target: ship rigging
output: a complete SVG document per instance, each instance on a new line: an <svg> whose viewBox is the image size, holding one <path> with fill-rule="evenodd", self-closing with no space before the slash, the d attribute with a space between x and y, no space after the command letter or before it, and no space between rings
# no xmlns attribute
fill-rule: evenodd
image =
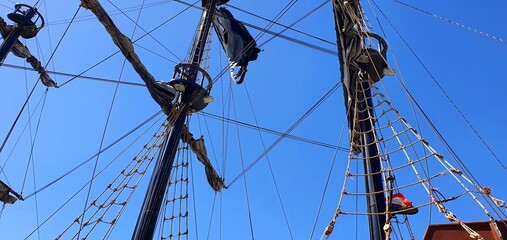
<svg viewBox="0 0 507 240"><path fill-rule="evenodd" d="M486 148L480 155L470 152L465 156L455 153L455 145L443 140L442 127L435 127L419 98L410 91L394 57L392 36L377 22L384 17L395 33L399 32L375 1L367 2L374 14L368 19L359 1L328 1L304 5L295 16L290 16L297 3L269 3L273 9L283 9L269 19L259 16L266 10L254 12L255 6L236 7L234 1L143 1L139 7L111 1L82 0L76 11L58 12L68 14L70 21L54 21L43 0L31 5L17 5L9 12L34 19L26 33L17 32L27 40L10 40L12 46L2 54L10 54L0 68L3 77L18 79L12 72L23 70L34 95L14 81L2 97L28 97L17 118L8 120L0 133L7 135L0 151L3 178L0 191L4 203L0 223L19 217L29 203L36 208L32 223L7 235L25 238L124 238L199 239L204 231L210 238L305 238L358 238L385 239L422 238L428 223L454 221L453 230L478 239L486 235L468 214L476 209L474 216L489 224L491 234L502 234L505 216L502 187L487 176L477 178L473 168L485 168L487 163L474 160L492 156L494 161L488 168L501 180L505 173L498 141L492 144L474 126L444 91L446 97ZM398 6L430 16L484 40L504 45L503 39L399 1L391 1ZM33 44L54 28L64 41L54 44L50 59L40 54L42 43ZM1 36L7 40L14 26L28 22L15 17L5 21ZM181 17L193 11L193 20L200 19L196 30L188 25L190 17ZM458 76L476 69L461 66L451 71ZM499 47L488 59L500 59L503 48ZM437 79L423 62L423 68L443 91ZM409 99L415 116L399 101ZM494 68L503 62L494 60L483 69ZM400 36L417 60L422 61L404 38ZM396 83L403 94L392 94L391 88ZM15 172L25 174L20 179L12 177ZM306 31L296 30L307 21ZM502 114L488 121L502 121ZM495 102L498 94L486 94ZM79 161L77 152L88 156ZM180 47L191 42L187 52ZM42 165L50 167L41 171L35 169ZM162 8L170 2L175 9ZM454 124L444 129L452 133ZM253 34L244 35L245 28ZM428 231L425 235L440 233Z"/></svg>

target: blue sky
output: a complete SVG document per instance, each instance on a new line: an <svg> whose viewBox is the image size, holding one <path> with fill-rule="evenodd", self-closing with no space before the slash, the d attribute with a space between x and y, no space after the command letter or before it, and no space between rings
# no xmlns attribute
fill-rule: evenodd
<svg viewBox="0 0 507 240"><path fill-rule="evenodd" d="M492 187L498 198L507 198L503 181L506 171L488 151L435 83L439 84L504 165L507 155L502 151L506 146L503 139L507 132L504 102L506 83L502 74L506 64L507 44L410 8L394 1L375 1L391 23L389 23L373 2L363 1L364 10L374 32L386 37L390 48L388 55L389 63L403 79L410 92L449 144L481 184ZM317 240L335 211L343 182L347 158L346 152L286 138L246 174L246 183L241 179L217 196L207 184L202 165L192 156L191 195L189 199L189 217L190 239L249 239L252 231L256 239L292 239L309 239L332 162L336 158L313 238ZM45 88L39 84L5 148L0 154L0 163L5 167L0 179L8 181L12 187L26 196L39 189L97 153L102 139L105 147L160 110L143 87L102 82L78 78L58 89L49 89L45 96ZM231 84L226 74L218 80L212 91L215 101L204 111L283 133L340 80L338 57L278 37L270 41L271 35L261 35L257 42L262 50L257 61L250 63L244 85ZM43 2L39 8L49 24L39 34L37 38L25 41L33 53L46 64L54 49L59 46L48 66L49 70L72 74L80 74L117 51L103 27L88 11L81 9L69 30L58 45L70 20L78 8L79 1ZM95 159L33 197L5 207L0 218L0 225L8 239L48 239L56 237L82 212L88 189L82 191L52 217L51 215L90 180L94 166ZM247 166L279 137L194 114L189 128L197 136L204 135L211 160L228 183L241 172L241 158ZM171 80L174 66L186 57L201 11L191 8L136 43L136 50L147 68L157 80ZM502 39L507 39L505 10L507 3L498 0L485 5L470 1L402 1L408 4ZM345 112L341 87L293 131L292 135L332 145L348 148L346 131L340 140L345 120ZM97 162L98 170L113 162L94 182L90 195L92 200L119 173L150 138L162 122L159 117L101 155ZM1 66L0 79L3 83L0 94L0 136L2 141L38 77L35 73ZM138 29L123 13L111 16L128 37L138 38L187 7L180 2L148 0L144 3L156 5L141 11ZM378 86L390 99L403 116L440 152L450 156L420 115L416 117L405 93L395 77L386 77ZM294 29L331 42L336 41L331 2L294 25ZM82 75L138 83L142 83L129 64L117 54ZM140 183L110 239L130 238L151 172L151 167ZM231 1L230 5L268 19L273 19L290 1ZM364 217L342 216L337 226L344 235L333 234L332 239L363 239L367 228ZM290 26L324 1L298 1L278 22ZM208 72L214 79L227 64L217 39L213 38ZM486 220L485 215L469 207L469 202L456 202L450 204L455 214L467 220ZM424 234L429 207L423 207L419 215L409 217L417 240ZM335 45L289 30L284 35L336 52ZM268 22L234 8L228 7L236 18L262 28L268 26ZM124 11L141 5L142 1L111 1ZM406 194L415 205L427 202L427 194ZM146 133L115 162L111 161L146 129ZM6 1L0 5L0 16L5 17L14 4ZM5 63L24 67L23 61L10 55ZM434 207L431 222L447 222ZM71 77L51 75L59 84L67 82ZM112 12L117 8L103 0L104 7ZM126 13L132 20L137 18L139 10ZM435 79L426 72L410 49L414 52ZM38 231L30 235L37 225L49 219ZM253 229L249 228L248 196ZM269 30L277 32L283 27L274 26ZM258 36L259 31L249 28L253 36ZM109 123L104 135L105 124L110 111ZM235 101L227 97L231 88ZM455 185L444 183L442 190ZM34 164L28 164L31 151ZM32 152L30 141L36 136ZM351 181L362 186L361 179ZM28 121L28 112L34 116ZM405 176L396 176L400 182ZM398 32L410 47L401 40Z"/></svg>

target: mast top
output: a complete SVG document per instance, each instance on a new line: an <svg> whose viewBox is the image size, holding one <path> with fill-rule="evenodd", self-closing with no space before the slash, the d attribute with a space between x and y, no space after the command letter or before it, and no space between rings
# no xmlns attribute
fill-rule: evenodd
<svg viewBox="0 0 507 240"><path fill-rule="evenodd" d="M18 27L22 29L21 34L22 38L29 39L35 37L40 30L42 29L45 24L44 18L42 16L35 7L25 4L19 4L19 3L15 5L15 10L7 15L10 20L16 23ZM36 20L32 20L34 16Z"/></svg>

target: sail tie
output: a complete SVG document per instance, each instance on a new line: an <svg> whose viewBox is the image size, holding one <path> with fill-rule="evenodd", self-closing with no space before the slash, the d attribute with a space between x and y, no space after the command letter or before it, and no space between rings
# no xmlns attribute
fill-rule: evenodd
<svg viewBox="0 0 507 240"><path fill-rule="evenodd" d="M208 183L216 192L220 192L222 188L228 189L227 188L224 183L224 178L220 177L212 165L208 157L207 151L205 146L203 136L196 140L193 136L189 131L187 127L184 127L181 139L190 146L191 149L195 154L200 162L205 166L205 171Z"/></svg>
<svg viewBox="0 0 507 240"><path fill-rule="evenodd" d="M25 58L27 63L29 63L33 68L35 70L39 73L42 83L47 87L53 87L58 88L57 82L53 81L46 71L39 60L30 53L29 49L18 40L17 39L11 50L14 55L20 58ZM8 25L1 16L0 18L0 33L5 40L8 37L14 29L14 25Z"/></svg>

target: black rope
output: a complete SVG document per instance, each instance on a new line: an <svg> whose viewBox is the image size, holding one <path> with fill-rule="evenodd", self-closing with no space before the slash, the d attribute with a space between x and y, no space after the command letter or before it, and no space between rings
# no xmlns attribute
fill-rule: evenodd
<svg viewBox="0 0 507 240"><path fill-rule="evenodd" d="M250 128L250 129L259 130L263 132L279 136L283 135L284 133L274 130L258 126L248 123L220 116L211 113L205 112L198 112L198 114L218 120L224 122L237 124L243 127ZM348 152L350 148L340 147L335 145L314 140L290 134L287 134L286 138L307 143L314 145L323 147L331 149L337 149L341 151Z"/></svg>
<svg viewBox="0 0 507 240"><path fill-rule="evenodd" d="M212 205L210 216L210 220L208 225L207 236L207 240L211 239L210 238L210 236L212 224L213 221L212 221L215 209L216 199L217 194L215 191L214 195Z"/></svg>
<svg viewBox="0 0 507 240"><path fill-rule="evenodd" d="M147 124L149 122L162 113L162 111L159 111L137 126L125 134L114 141L109 145L101 149L101 151L96 153L70 170L54 180L49 183L45 185L41 188L23 198L25 199L25 200L30 198L36 194L44 190L62 179L78 169L90 161L94 159L98 155L106 151L124 139L129 136L140 128Z"/></svg>
<svg viewBox="0 0 507 240"><path fill-rule="evenodd" d="M52 52L52 53L45 66L46 69L48 65L51 61L59 47L67 33L70 28L71 24L72 26L73 20L77 15L81 8L81 5L79 5L78 8L74 14L72 19L70 23L67 26L62 36L59 40L55 48ZM57 87L59 86L54 86Z"/></svg>
<svg viewBox="0 0 507 240"><path fill-rule="evenodd" d="M298 0L291 0L275 17L271 22L270 20L268 24L264 29L264 31L260 31L262 32L260 34L256 36L256 40L259 40L266 32L268 30L273 27L275 22L279 22L277 21L284 15L294 6L297 1ZM259 48L260 47L273 39L275 37L273 37L262 44L259 44ZM285 28L281 33L286 30Z"/></svg>
<svg viewBox="0 0 507 240"><path fill-rule="evenodd" d="M329 0L325 0L325 1L312 10L305 14L300 18L291 24L280 31L277 35L273 36L264 42L258 45L261 47L269 42L275 38L280 34L288 30L292 27L306 18L325 5L329 2ZM279 18L275 20L275 22L284 15L282 13ZM296 3L294 1L294 3L291 7ZM336 54L333 55L337 55L337 52ZM288 9L287 10L288 12Z"/></svg>
<svg viewBox="0 0 507 240"><path fill-rule="evenodd" d="M34 7L36 7L41 1L42 0L38 0L33 6Z"/></svg>
<svg viewBox="0 0 507 240"><path fill-rule="evenodd" d="M431 178L429 173L430 169L429 162L425 160L425 167L419 162L424 174L427 179L428 187L432 188ZM416 108L411 100L410 104L414 119L419 133L421 133L421 127L418 115L417 114ZM384 38L388 39L386 32L377 15L375 13L375 18L383 34ZM407 216L404 216L407 230L413 238L413 233L410 222L408 220ZM433 206L434 205L430 204L428 214L429 215L428 220L428 225L431 224L433 211L432 210ZM422 152L426 157L428 154L428 149L421 145ZM376 8L380 10L380 8L374 0L372 1ZM417 152L414 151L414 155L418 156ZM429 200L431 201L431 195L428 195ZM390 50L393 56L395 55L390 48ZM395 179L393 183L397 184ZM405 80L401 79L401 83ZM410 101L410 96L408 98ZM395 61L397 64L396 58ZM398 224L398 228L400 228Z"/></svg>
<svg viewBox="0 0 507 240"><path fill-rule="evenodd" d="M338 147L337 147L331 163L325 185L322 194L319 205L314 222L311 233L309 239L313 239L313 237L317 224L320 214L322 207L327 191L330 180L334 167L336 159L337 159ZM345 120L341 131L337 146L340 144L345 128L346 125L347 127L347 121Z"/></svg>
<svg viewBox="0 0 507 240"><path fill-rule="evenodd" d="M0 147L0 153L1 153L13 130L16 125L19 118L23 112L25 107L26 107L35 89L39 82L38 80L34 85L31 91L21 109L17 116L8 133L1 146ZM48 62L51 60L63 39L67 32L72 22L71 22L66 29L55 50L52 54L48 61ZM74 15L75 18L81 7L80 5Z"/></svg>
<svg viewBox="0 0 507 240"><path fill-rule="evenodd" d="M96 19L94 15L90 13L85 16L79 17L78 17L73 21L75 22L79 22L88 21ZM164 1L160 1L152 3L146 4L144 8L147 9L147 8L156 7L166 4L173 1L167 0L162 0ZM57 20L53 22L49 22L49 20L46 24L46 26L59 25L68 23L71 19L64 19L60 20ZM127 7L121 10L125 13L134 11L139 10L140 6L134 6L130 7ZM113 11L108 11L108 15L112 16L120 14L122 13L119 11L111 10Z"/></svg>
<svg viewBox="0 0 507 240"><path fill-rule="evenodd" d="M424 175L427 180L428 185L431 189L431 184L429 172L429 165L428 161L423 161L425 162L425 166L418 162L422 170ZM416 125L416 128L420 134L421 132L421 128L419 118L417 114L416 109L413 103L410 100L410 105ZM375 12L375 15L375 19L380 28L382 34L385 39L388 39L386 32L379 18ZM421 149L423 153L423 157L428 155L428 151L422 144ZM402 224L407 223L407 228L411 235L412 236L410 229L410 224L407 217ZM429 224L431 224L432 206L433 205L429 205ZM371 0L377 9L381 9L374 0ZM392 184L398 188L397 181L398 180L394 179ZM394 216L398 229L400 229L398 220L396 216ZM386 162L389 168L393 167L390 160ZM398 65L391 48L390 50L394 59L396 65ZM417 159L421 158L415 150L414 153ZM386 143L383 143L384 150L388 150L387 149ZM404 82L403 76L399 81ZM404 135L409 139L411 139L409 135ZM429 194L428 196L431 202L431 197ZM375 11L372 7L372 10L374 13ZM397 233L393 230L394 234ZM409 140L410 143L413 140ZM383 138L385 136L380 136ZM390 190L392 194L392 189ZM382 132L379 133L382 135Z"/></svg>
<svg viewBox="0 0 507 240"><path fill-rule="evenodd" d="M44 112L44 109L46 101L48 91L47 88L43 96L42 105L36 127L35 133L32 140L31 131L30 129L30 142L31 144L29 158L25 171L25 174L23 180L20 194L22 195L25 186L27 175L28 175L28 171L30 164L34 165L33 153L34 153L35 142L37 137L43 112ZM31 117L29 117L28 122L29 127L30 125ZM32 173L35 174L35 172Z"/></svg>
<svg viewBox="0 0 507 240"><path fill-rule="evenodd" d="M84 204L80 227L77 236L78 240L80 237L81 231L84 227L83 220L84 222L85 214L86 210L91 193L96 172L99 160L100 160L100 154L98 154L95 159L95 161L92 173L86 198ZM117 83L115 88L108 112L101 138L99 146L99 152L101 152L105 139L110 120L114 106L115 101L117 96L120 84ZM117 82L121 80L124 72L127 59L125 58L122 65ZM131 36L134 36L135 32L136 31L142 10L142 6L137 17L136 23ZM145 1L143 0L143 5ZM108 2L112 4L111 1Z"/></svg>
<svg viewBox="0 0 507 240"><path fill-rule="evenodd" d="M94 65L85 70L76 76L72 78L60 85L61 88L65 85L69 83L78 77L96 67L114 56L119 53L120 53L120 49L105 58ZM167 20L158 25L143 35L136 39L131 42L135 43L148 35L164 25L178 16L190 8L191 7L187 7L187 8L179 12L175 15L171 17ZM197 1L194 5L198 2L200 1Z"/></svg>
<svg viewBox="0 0 507 240"><path fill-rule="evenodd" d="M116 86L110 105L102 134L101 139L99 146L99 154L96 155L93 170L90 178L88 191L87 194L86 199L84 203L83 212L81 220L81 222L79 230L77 234L77 237L79 240L81 231L84 227L83 221L84 219L86 210L92 189L96 171L100 157L100 153L102 149L105 139L106 134L109 124L110 119L114 105L115 100L118 92L119 84L119 82ZM126 60L124 60L121 70L119 79L118 82L120 80L124 70L126 62Z"/></svg>
<svg viewBox="0 0 507 240"><path fill-rule="evenodd" d="M52 37L50 29L51 27L46 25L48 36L48 38L49 48L52 53L54 50L52 44ZM47 13L48 12L47 7L46 1L43 2L45 13ZM53 62L51 62L52 68L54 72L55 69L55 63ZM56 78L56 76L53 76L54 82L58 82L58 80ZM45 19L46 23L49 20L47 15ZM40 54L42 58L43 60L44 58L44 57L42 53ZM37 37L37 43L39 46L39 42ZM46 72L48 73L47 69L46 67Z"/></svg>
<svg viewBox="0 0 507 240"><path fill-rule="evenodd" d="M111 54L95 64L78 74L73 76L73 77L62 84L59 85L60 88L71 82L76 79L80 77L87 72L98 66L114 56L119 53L120 53L120 50L118 50L118 51L112 54ZM118 82L116 81L112 80L115 82Z"/></svg>
<svg viewBox="0 0 507 240"><path fill-rule="evenodd" d="M242 22L244 25L269 34L273 36L273 38L279 38L287 40L298 44L307 47L335 56L337 56L338 52L334 50L332 50L309 43L295 38L289 37L285 35L281 34L285 31L275 32L268 30L262 29L262 28L255 25L243 22ZM291 28L286 28L289 29ZM263 43L264 44L267 42Z"/></svg>
<svg viewBox="0 0 507 240"><path fill-rule="evenodd" d="M227 4L227 6L237 10L253 16L262 20L267 21L276 25L287 29L298 33L309 37L323 42L334 46L337 46L336 42L333 42L316 36L299 30L286 25L275 22L269 19L263 17L259 15L253 13L234 6ZM331 0L326 0L326 2L329 2ZM243 22L244 25L248 24Z"/></svg>
<svg viewBox="0 0 507 240"><path fill-rule="evenodd" d="M5 138L0 147L0 155L3 149L4 149L5 145L10 137L11 134L17 124L18 121L20 117L28 103L35 89L39 82L38 80L34 85L28 96L20 110L14 122L8 132Z"/></svg>
<svg viewBox="0 0 507 240"><path fill-rule="evenodd" d="M281 34L287 30L290 30L326 43L336 46L336 43L326 40L293 28L279 23L274 20L267 19L258 15L227 4L227 6L240 11L256 17L263 20L268 22L271 25L277 25L285 28L280 32L273 32L268 29L272 27L261 27L245 22L240 22L244 25L260 31L260 32L269 34L275 36L273 37L284 39L316 50L336 56L338 53L334 50L332 50L312 44L311 43L287 36L283 34ZM175 1L186 5L190 5L190 4L177 0ZM198 9L202 9L201 7L195 6L194 8ZM312 12L316 10L324 5L320 5L317 9L312 10ZM256 38L257 40L261 37L257 36ZM326 0L327 3L331 0ZM296 25L295 23L290 26ZM267 43L263 43L264 46ZM298 22L302 20L301 18ZM272 39L268 40L271 41Z"/></svg>
<svg viewBox="0 0 507 240"><path fill-rule="evenodd" d="M255 37L256 41L258 41L265 33L270 32L269 30L274 24L276 22L298 1L292 1L286 5L286 6L275 18L274 20L270 21L269 25L262 29L258 29L262 32ZM215 84L225 73L229 71L229 64L228 66L222 69L213 79L213 84ZM311 11L302 18L295 23L291 24L293 25L307 17L307 16L315 11L319 8L322 6L320 6L315 9ZM267 44L269 42L276 37L276 36L271 38L267 41L262 44L263 45ZM188 5L190 4L186 3L176 0L174 1L180 2L184 4ZM288 29L285 29L278 33L278 35L282 33ZM247 45L243 51L249 47ZM238 54L238 58L242 55ZM331 53L334 54L336 53Z"/></svg>
<svg viewBox="0 0 507 240"><path fill-rule="evenodd" d="M143 31L157 43L161 46L173 56L181 62L182 61L175 53L170 50L156 38L152 35L151 36L151 32L146 31L143 27L138 24L140 17L140 15L137 16L137 20L135 21L129 17L129 16L113 3L111 1L107 1L111 4L128 19L135 24L135 28L134 31L135 33L135 29L139 28ZM144 4L144 0L143 2L139 12L140 13L142 12ZM131 38L135 37L134 36L134 34L132 34ZM188 8L184 10L188 10Z"/></svg>
<svg viewBox="0 0 507 240"><path fill-rule="evenodd" d="M13 146L8 156L7 156L5 161L2 165L0 169L0 172L4 175L5 179L9 186L10 185L11 185L4 170L5 167L9 161L22 136L29 124L28 120L27 122L23 128L23 129L20 134ZM39 100L34 110L29 117L30 119L34 115L36 110L38 109L40 104L41 104L44 97L44 94Z"/></svg>
<svg viewBox="0 0 507 240"><path fill-rule="evenodd" d="M35 161L33 158L33 149L38 134L41 118L42 120L42 114L44 111L44 107L46 102L46 98L48 91L48 89L46 89L44 96L43 104L41 108L41 112L36 128L35 134L31 148L30 153L30 158L32 162L32 171L33 185L34 191L36 188L36 180ZM40 225L39 218L39 209L38 198L36 194L35 197L35 203L36 223L38 227ZM39 231L38 229L37 234L38 239L40 239L40 229ZM23 184L24 186L24 181Z"/></svg>
<svg viewBox="0 0 507 240"><path fill-rule="evenodd" d="M285 208L282 199L276 179L274 175L274 173L269 156L270 155L266 154L266 161L267 161L270 172L273 182L277 195L282 211L287 228L291 239L294 239L290 226ZM249 103L252 112L256 126L260 126L259 125L256 114L255 115L254 109L248 89L245 82L245 89ZM266 145L263 138L260 130L257 130L264 151L266 151Z"/></svg>
<svg viewBox="0 0 507 240"><path fill-rule="evenodd" d="M13 8L1 3L0 2L0 6L4 7L10 10L14 9ZM0 37L1 37L1 36L0 35Z"/></svg>
<svg viewBox="0 0 507 240"><path fill-rule="evenodd" d="M210 144L215 162L216 168L219 174L223 177L225 177L224 174L225 173L221 171L221 168L218 162L215 149L213 142L215 142L211 139L209 139ZM207 132L208 136L211 136L210 129L210 128L205 117L204 116L203 120L206 127ZM201 127L200 120L198 117L199 127L200 129ZM201 133L202 136L202 131L200 131ZM225 166L224 167L225 169Z"/></svg>
<svg viewBox="0 0 507 240"><path fill-rule="evenodd" d="M198 223L197 218L198 220L197 213L196 200L195 196L194 174L192 161L189 161L191 177L190 176L192 191L192 198L194 213L194 221L196 240L198 240L199 239L198 234ZM189 154L187 151L187 155Z"/></svg>
<svg viewBox="0 0 507 240"><path fill-rule="evenodd" d="M41 225L40 225L29 234L25 239L27 239L46 223L53 217L64 207L82 191L87 186L89 182L87 182L79 189L69 198L57 209L49 216L43 221ZM123 136L115 142L109 146L107 148L111 147L121 140L137 130L144 125L149 122L154 118L162 113L162 111L160 111L135 128L130 132ZM95 156L93 156L85 162L78 166L61 177L62 178L70 173L90 160L94 159ZM103 172L107 168L115 161L112 161L106 165L97 175L97 176ZM40 189L36 192L43 190L44 189ZM32 194L28 196L30 197L35 194ZM48 184L48 185L43 188L45 188L51 184ZM142 134L142 135L146 133L146 131ZM140 137L138 137L137 141ZM106 150L108 149L104 149L104 151Z"/></svg>
<svg viewBox="0 0 507 240"><path fill-rule="evenodd" d="M153 50L151 50L143 46L136 43L135 45L134 43L134 45L139 47L157 56L170 62L174 64L178 64L181 62L177 62L168 58L169 57L166 57L159 53ZM169 51L165 46L163 46L165 49ZM171 54L175 54L173 53L171 52Z"/></svg>
<svg viewBox="0 0 507 240"><path fill-rule="evenodd" d="M3 212L5 208L5 204L6 203L2 204L2 209L0 211L0 220L2 218Z"/></svg>
<svg viewBox="0 0 507 240"><path fill-rule="evenodd" d="M36 181L35 160L33 155L34 151L35 143L37 138L44 109L47 97L48 89L47 87L43 95L41 108L39 117L37 123L34 136L32 138L31 121L32 117L29 113L28 123L30 136L30 152L26 170L25 175L23 180L20 194L22 195L25 185L29 167L31 164L32 168L32 175L33 185L34 191L36 188ZM35 195L35 207L36 223L38 227L40 225L39 218L39 210L38 199ZM37 232L37 238L40 239L40 229ZM27 111L30 112L30 105L27 106ZM25 82L26 80L26 71L25 73ZM36 107L38 109L38 103ZM35 109L34 112L35 114Z"/></svg>
<svg viewBox="0 0 507 240"><path fill-rule="evenodd" d="M336 83L333 87L306 112L290 127L285 131L283 135L278 138L275 142L262 153L253 161L236 177L226 186L229 187L233 184L242 176L256 164L270 151L275 147L300 124L328 98L341 86L341 83Z"/></svg>
<svg viewBox="0 0 507 240"><path fill-rule="evenodd" d="M49 74L51 74L65 76L84 79L98 81L110 83L118 83L118 82L119 81L110 79L97 77L81 75L72 74L63 72L45 70ZM10 64L5 64L5 63L0 66L16 69L32 71L37 71L30 67L27 67ZM145 84L132 82L120 81L119 83L125 85L128 85L140 87L145 87L146 85Z"/></svg>
<svg viewBox="0 0 507 240"><path fill-rule="evenodd" d="M252 240L255 239L254 235L254 231L252 217L251 210L250 199L248 191L248 187L246 175L242 175L245 191L245 195L246 199L249 222L249 223L251 238ZM244 173L245 171L245 167L243 153L240 135L239 130L237 124L236 126L236 130L238 145L239 155L240 153L241 166L243 170ZM232 108L235 118L237 118L236 108L234 99L234 95L231 90L231 94Z"/></svg>
<svg viewBox="0 0 507 240"><path fill-rule="evenodd" d="M462 118L468 126L474 133L487 149L507 174L507 168L491 148L482 137L464 114L458 107L456 103L454 102L427 67L418 56L413 49L403 37L399 31L398 31L380 8L378 8L381 13L390 25L400 38L424 69L443 94ZM410 94L410 97L414 102L422 113L422 109L415 101ZM458 162L469 173L463 163L459 160ZM409 90L404 87L407 92ZM444 143L448 146L446 142ZM429 119L426 120L429 121Z"/></svg>

